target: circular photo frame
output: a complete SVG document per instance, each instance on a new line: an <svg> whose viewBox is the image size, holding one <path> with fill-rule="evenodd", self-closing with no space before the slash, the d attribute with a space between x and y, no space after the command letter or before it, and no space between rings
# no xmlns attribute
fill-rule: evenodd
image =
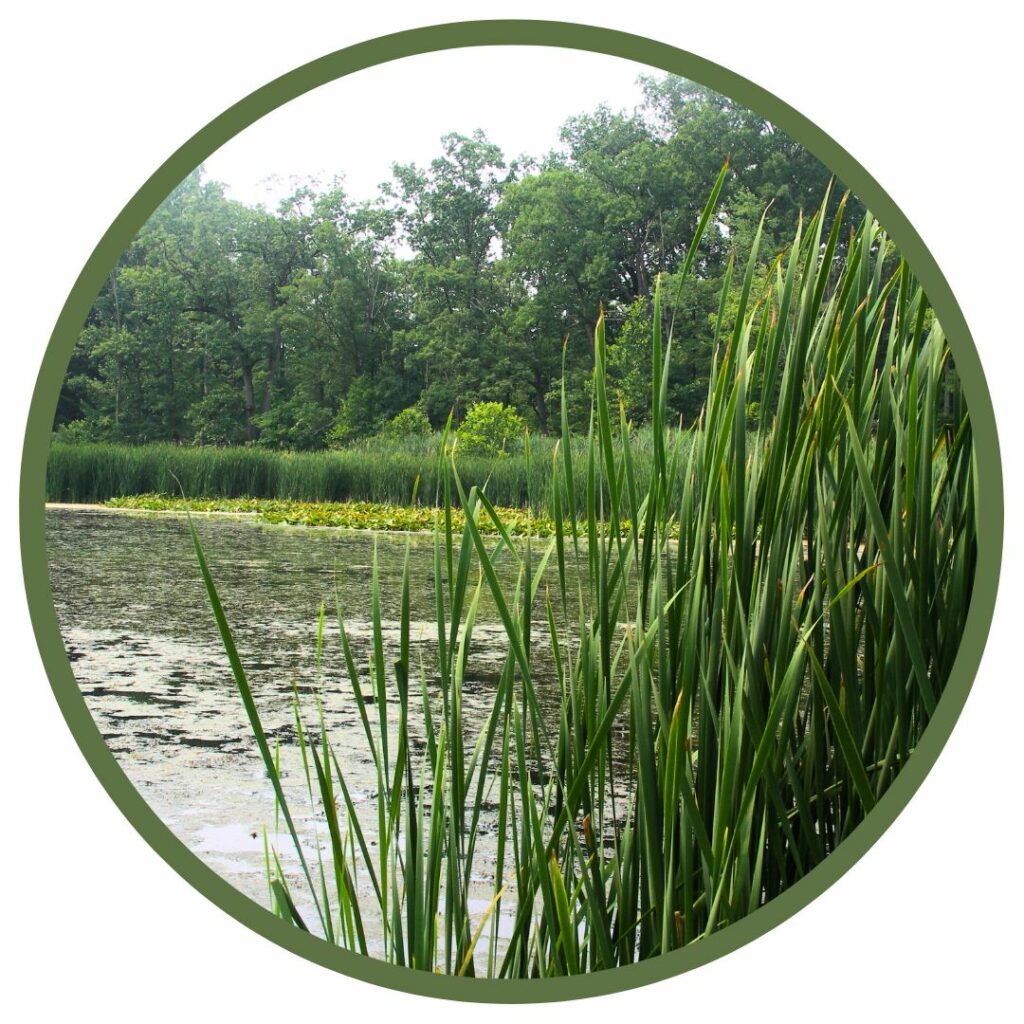
<svg viewBox="0 0 1024 1024"><path fill-rule="evenodd" d="M22 549L27 596L39 648L59 706L87 761L116 804L153 849L197 890L249 928L298 955L353 977L398 990L450 999L515 1003L579 998L627 989L686 972L750 942L801 909L844 874L866 852L905 807L936 760L963 707L981 657L993 612L1002 551L1003 523L1002 478L995 419L981 364L957 301L920 237L881 187L858 162L799 113L749 81L695 55L639 36L576 24L509 20L440 25L398 33L352 46L295 69L236 103L177 150L139 190L101 239L67 299L47 349L32 400L22 463L20 504ZM604 884L587 873L599 861L593 821L568 775L564 789L551 797L556 821L569 805L580 814L562 823L566 847L551 860L550 874L538 870L535 890L551 909L547 935L532 940L549 951L535 961L542 977L466 978L400 966L333 945L307 930L287 892L278 889L278 914L240 892L184 844L139 793L106 742L76 682L57 617L49 574L46 524L47 464L58 399L78 335L103 282L137 233L172 190L215 150L266 114L313 89L355 72L419 54L486 46L539 46L581 50L627 59L697 82L760 114L825 164L871 211L907 262L942 327L969 414L973 438L963 471L973 490L969 512L977 536L966 563L974 579L955 656L937 694L922 651L911 641L914 615L900 595L900 559L894 554L879 503L868 497L860 511L864 534L846 543L859 556L859 543L873 552L867 566L851 560L844 582L830 591L835 606L867 580L887 579L891 619L907 641L907 676L915 693L911 717L920 725L916 701L922 699L927 723L914 734L913 755L895 769L890 757L868 768L886 773L885 786L867 771L856 750L865 747L865 720L846 727L847 694L833 687L810 642L800 672L831 724L828 742L842 751L846 765L841 781L858 801L859 819L821 861L733 922L693 935L688 916L664 914L649 936L632 939L667 951L602 970L571 971L616 951L582 954L572 937L585 927L574 908L579 901L601 904L589 889ZM798 410L800 416L828 418L832 432L848 430L854 439L849 451L847 488L855 481L870 496L868 453L857 441L857 414L842 396L823 389L818 407ZM697 824L694 851L704 865L675 866L676 876L708 874L733 849L728 830L710 835ZM611 431L620 429L599 384L595 389L594 451L611 457ZM673 748L675 777L692 769L700 748L686 733ZM702 927L728 900L725 881L718 881L700 910ZM675 743L673 707L657 705L664 727L649 723L657 742ZM646 537L659 527L653 518L646 534L627 526L639 567ZM736 745L752 744L752 762L760 772L771 752L737 733ZM467 524L465 536L486 563L488 547L483 532ZM766 705L742 709L762 726L778 690L768 688ZM529 675L529 654L520 650L509 678ZM733 374L741 374L743 363L735 346L722 345L723 360L734 359ZM198 537L195 545L216 612L216 582L206 570ZM240 674L226 622L221 632L238 681ZM743 813L756 798L741 785L734 790ZM472 492L461 497L486 517L491 511ZM682 797L672 814L702 816ZM763 891L762 863L744 884ZM650 821L635 813L629 823L636 837ZM637 612L636 627L640 636L656 622ZM656 917L649 900L639 899L640 919ZM773 796L769 792L758 806L761 827ZM599 323L595 344L600 365L605 345ZM745 404L752 429L757 429L755 402ZM748 550L759 551L767 539L751 537ZM666 545L675 542L668 520L663 525ZM954 451L956 428L948 430L947 451ZM818 626L814 614L793 631ZM738 329L734 339L746 346L755 344ZM828 236L821 238L818 250L830 256ZM579 758L589 766L590 747L583 746ZM731 567L739 547L722 556ZM672 888L672 880L660 879L662 891ZM867 438L873 423L859 423ZM492 587L496 601L502 589L496 580ZM630 689L614 690L625 701ZM505 623L514 641L515 623ZM613 506L625 497L610 495ZM395 792L404 791L399 774ZM688 906L701 903L690 894Z"/></svg>

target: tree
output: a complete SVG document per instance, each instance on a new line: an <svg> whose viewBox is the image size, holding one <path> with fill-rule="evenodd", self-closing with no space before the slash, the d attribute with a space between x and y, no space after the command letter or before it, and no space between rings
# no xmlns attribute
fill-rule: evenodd
<svg viewBox="0 0 1024 1024"><path fill-rule="evenodd" d="M453 408L458 418L467 395L493 392L495 352L500 345L498 327L509 296L496 269L499 234L497 207L504 189L515 178L516 168L507 166L500 149L479 130L470 136L451 134L442 137L443 154L424 170L410 164L393 166L394 182L387 189L405 243L413 250L408 279L413 295L410 326L395 339L407 365L418 377L421 404L431 420L442 421Z"/></svg>

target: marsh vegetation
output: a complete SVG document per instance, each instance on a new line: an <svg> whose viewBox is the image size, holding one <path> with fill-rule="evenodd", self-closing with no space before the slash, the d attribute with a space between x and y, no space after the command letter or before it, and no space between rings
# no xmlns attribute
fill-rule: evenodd
<svg viewBox="0 0 1024 1024"><path fill-rule="evenodd" d="M560 441L550 453L551 538L510 536L486 486L468 486L445 444L438 452L433 536L434 648L412 657L409 556L397 585L398 635L384 635L378 564L371 571L371 650L365 662L354 658L343 611L317 629L317 650L337 644L377 781L373 846L324 718L338 682L295 702L308 796L324 824L315 856L305 855L247 672L197 534L195 548L221 638L284 825L302 867L298 888L268 852L268 887L276 914L335 943L367 953L368 920L382 930L384 959L420 970L514 978L560 975L613 968L701 941L764 905L814 870L852 833L887 791L927 728L951 669L970 603L977 549L972 432L944 334L921 288L873 218L865 215L839 255L844 203L830 219L826 202L760 276L758 229L735 287L730 260L720 301L738 295L734 317L718 316L706 401L685 440L654 431L646 478L638 478L631 422L609 398L605 320L596 322L589 426L583 448L572 438L567 391L562 393ZM478 612L485 597L495 610L505 652L482 723L466 725L463 685L475 661ZM673 358L657 287L652 298L650 402L654 423L663 422ZM485 807L497 817L489 902L472 905ZM723 169L679 273L686 278L715 209ZM537 678L554 677L557 704L542 708ZM513 922L499 935L498 919L511 901ZM546 636L542 662L535 639L538 619Z"/></svg>

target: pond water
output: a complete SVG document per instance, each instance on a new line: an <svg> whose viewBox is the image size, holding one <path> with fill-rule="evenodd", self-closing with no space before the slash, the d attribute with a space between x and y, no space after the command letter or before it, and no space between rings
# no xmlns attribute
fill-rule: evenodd
<svg viewBox="0 0 1024 1024"><path fill-rule="evenodd" d="M221 876L262 905L268 905L263 829L264 825L298 896L305 889L284 824L276 835L273 796L212 616L185 518L179 516L58 507L46 512L51 588L68 656L88 707L113 754L144 799L183 842ZM371 566L378 550L385 636L397 642L402 564L407 544L410 552L412 665L429 664L435 647L433 541L429 535L402 535L265 525L248 518L196 517L197 528L268 735L281 743L285 785L308 855L315 864L317 836L329 852L323 809L310 802L298 756L292 706L293 684L304 690L317 683L316 632L321 602L328 610L321 674L328 732L370 835L376 816L376 777L344 666L334 615L339 604L360 670L366 673L371 648ZM483 724L508 649L492 605L483 600L464 689L467 740L471 745ZM474 904L482 914L493 894L495 821L485 819L474 868ZM538 675L542 703L557 700L555 679ZM508 927L512 898L504 900L501 929ZM543 646L547 624L538 621L533 634ZM397 720L397 701L388 703L390 721ZM358 882L370 894L368 876Z"/></svg>

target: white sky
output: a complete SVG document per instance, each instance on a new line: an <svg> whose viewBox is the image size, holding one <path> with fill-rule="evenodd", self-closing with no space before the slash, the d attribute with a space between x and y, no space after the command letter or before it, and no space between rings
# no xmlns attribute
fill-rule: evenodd
<svg viewBox="0 0 1024 1024"><path fill-rule="evenodd" d="M441 152L440 136L451 131L467 135L477 128L485 129L488 139L500 146L507 160L523 154L540 157L559 145L558 131L568 116L593 110L603 102L614 110L631 110L643 100L636 78L643 73L661 76L664 72L618 58L553 47L472 47L415 56L367 69L320 87L269 113L205 160L207 178L225 182L229 196L250 204L263 203L270 207L289 192L288 178L316 178L327 184L334 176L344 176L347 195L357 200L373 198L380 183L390 179L390 164L414 162L424 167ZM282 179L268 186L267 178Z"/></svg>

